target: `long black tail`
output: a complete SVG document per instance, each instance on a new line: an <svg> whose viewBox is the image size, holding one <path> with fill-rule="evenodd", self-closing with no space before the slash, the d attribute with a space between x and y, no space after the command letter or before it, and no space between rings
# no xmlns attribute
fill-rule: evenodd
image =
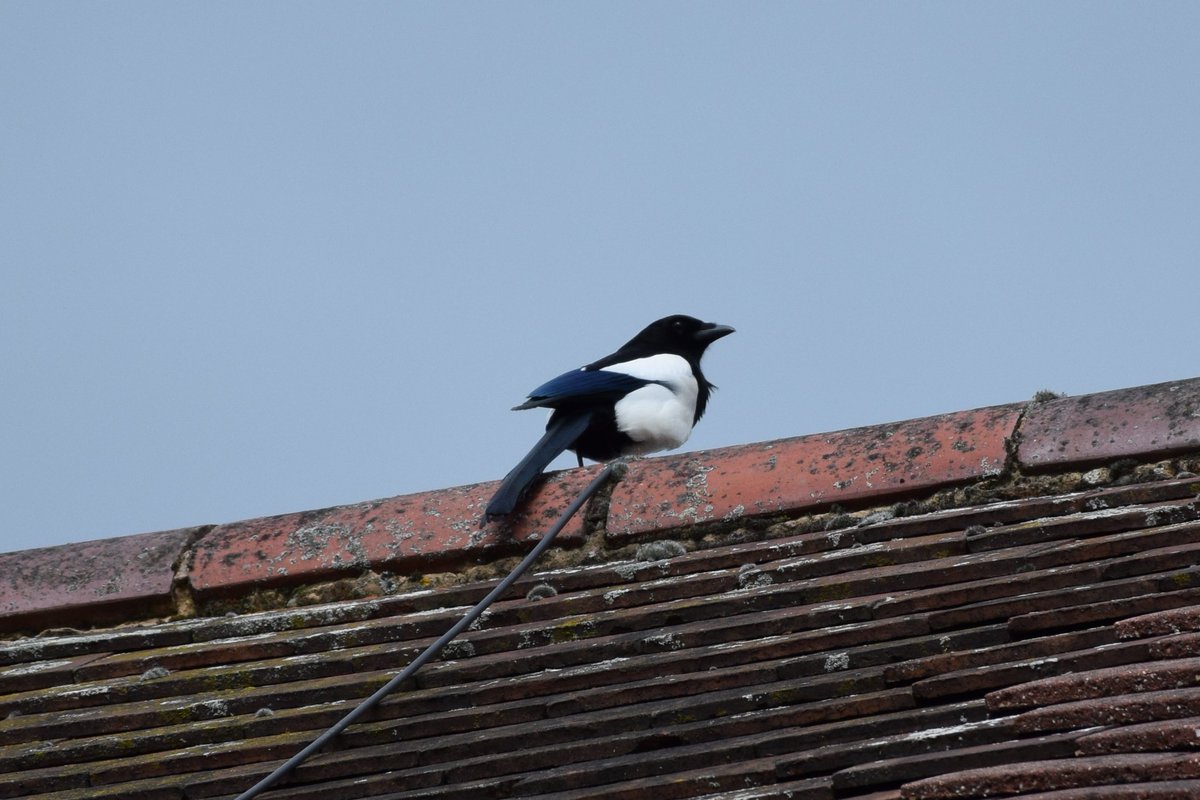
<svg viewBox="0 0 1200 800"><path fill-rule="evenodd" d="M555 414L544 435L524 458L508 473L486 507L483 523L495 517L510 514L536 479L550 463L582 434L591 422L593 414L589 411L573 414Z"/></svg>

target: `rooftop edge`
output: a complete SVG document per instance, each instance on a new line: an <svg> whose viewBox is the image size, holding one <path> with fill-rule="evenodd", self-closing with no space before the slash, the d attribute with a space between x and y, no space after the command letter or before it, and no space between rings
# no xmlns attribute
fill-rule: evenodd
<svg viewBox="0 0 1200 800"><path fill-rule="evenodd" d="M587 542L616 547L656 534L693 535L697 530L924 496L943 489L1019 476L1077 471L1128 460L1156 460L1200 450L1200 377L1092 394L988 407L898 422L634 461L627 472L564 529L557 546L578 549ZM436 586L433 574L467 570L523 552L600 467L551 472L512 519L478 527L483 508L498 482L489 482L217 525L207 525L0 554L0 632L38 632L57 626L80 628L196 614L198 605L254 596L259 608L288 602L281 590L318 583L338 584L353 597L388 593L400 575Z"/></svg>

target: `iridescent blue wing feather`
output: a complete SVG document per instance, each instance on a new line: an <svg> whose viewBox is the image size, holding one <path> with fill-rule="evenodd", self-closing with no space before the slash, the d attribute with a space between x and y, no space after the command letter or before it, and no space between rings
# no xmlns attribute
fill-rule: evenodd
<svg viewBox="0 0 1200 800"><path fill-rule="evenodd" d="M582 369L565 373L541 385L531 392L527 401L515 407L514 411L538 407L552 407L578 400L602 399L608 397L619 397L654 382L615 371Z"/></svg>

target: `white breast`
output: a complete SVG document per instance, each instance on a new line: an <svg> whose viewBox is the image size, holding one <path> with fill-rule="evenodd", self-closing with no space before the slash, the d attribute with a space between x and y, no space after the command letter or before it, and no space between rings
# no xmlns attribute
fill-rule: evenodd
<svg viewBox="0 0 1200 800"><path fill-rule="evenodd" d="M613 365L604 369L660 382L642 387L630 393L615 404L616 426L636 443L631 454L639 455L679 447L688 439L693 425L698 391L697 381L686 359L676 355L662 354Z"/></svg>

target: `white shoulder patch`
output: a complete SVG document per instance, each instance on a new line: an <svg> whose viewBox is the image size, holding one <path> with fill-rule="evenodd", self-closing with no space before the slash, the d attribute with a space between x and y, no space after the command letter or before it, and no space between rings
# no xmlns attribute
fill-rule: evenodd
<svg viewBox="0 0 1200 800"><path fill-rule="evenodd" d="M660 354L615 364L602 368L602 371L610 371L623 373L646 380L660 381L671 385L673 389L683 389L689 382L695 386L695 378L686 359L675 354Z"/></svg>

